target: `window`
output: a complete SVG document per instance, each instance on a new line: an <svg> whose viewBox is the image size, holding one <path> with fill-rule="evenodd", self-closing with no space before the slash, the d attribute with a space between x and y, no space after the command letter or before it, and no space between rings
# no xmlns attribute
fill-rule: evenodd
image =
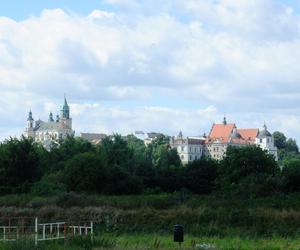
<svg viewBox="0 0 300 250"><path fill-rule="evenodd" d="M184 159L184 155L181 155L181 159L183 160Z"/></svg>
<svg viewBox="0 0 300 250"><path fill-rule="evenodd" d="M192 161L192 155L190 155L190 161Z"/></svg>
<svg viewBox="0 0 300 250"><path fill-rule="evenodd" d="M182 145L181 147L181 151L183 152L184 151L184 147Z"/></svg>
<svg viewBox="0 0 300 250"><path fill-rule="evenodd" d="M267 143L269 143L269 138L267 138Z"/></svg>
<svg viewBox="0 0 300 250"><path fill-rule="evenodd" d="M262 141L264 140L260 139L260 143L264 142Z"/></svg>

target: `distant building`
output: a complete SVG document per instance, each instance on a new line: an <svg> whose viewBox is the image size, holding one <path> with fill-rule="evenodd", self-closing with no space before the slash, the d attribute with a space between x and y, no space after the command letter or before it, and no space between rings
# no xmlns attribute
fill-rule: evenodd
<svg viewBox="0 0 300 250"><path fill-rule="evenodd" d="M150 144L153 140L161 136L163 136L163 134L162 133L152 132L145 133L144 131L135 131L134 135L139 139L143 140L145 144L146 145Z"/></svg>
<svg viewBox="0 0 300 250"><path fill-rule="evenodd" d="M33 115L31 110L30 110L27 121L27 127L25 131L24 136L28 138L33 138L36 142L40 142L45 148L49 149L52 143L57 143L61 140L65 139L68 136L72 136L76 133L72 129L72 118L70 118L70 109L68 104L66 98L64 100L64 104L61 110L60 117L58 114L54 120L52 112L50 112L48 122L45 122L41 120L34 121Z"/></svg>
<svg viewBox="0 0 300 250"><path fill-rule="evenodd" d="M100 144L102 141L102 140L106 138L107 136L106 134L92 133L81 133L80 135L80 139L81 138L88 141L93 144L96 145Z"/></svg>
<svg viewBox="0 0 300 250"><path fill-rule="evenodd" d="M229 124L228 125L225 116L222 124L213 124L212 128L205 143L205 155L217 160L221 160L225 156L228 146L233 146L242 147L250 145L256 145L267 151L274 156L275 159L278 160L277 149L274 144L274 140L272 135L267 129L266 124L261 131L257 128L251 129L238 129L234 123Z"/></svg>
<svg viewBox="0 0 300 250"><path fill-rule="evenodd" d="M135 131L134 133L135 137L137 137L139 139L144 141L147 137L146 133L143 131Z"/></svg>
<svg viewBox="0 0 300 250"><path fill-rule="evenodd" d="M196 160L200 159L202 157L204 149L205 139L204 137L183 137L183 136L182 132L180 132L177 137L171 137L170 142L170 147L176 149L181 161L184 165Z"/></svg>

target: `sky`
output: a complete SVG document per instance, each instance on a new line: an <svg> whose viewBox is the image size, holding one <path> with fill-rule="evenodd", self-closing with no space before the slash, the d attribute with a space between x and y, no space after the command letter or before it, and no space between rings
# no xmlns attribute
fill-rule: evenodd
<svg viewBox="0 0 300 250"><path fill-rule="evenodd" d="M70 105L74 128L77 134L84 132L129 134L137 130L162 132L174 136L181 130L184 135L194 136L209 132L213 123L221 123L225 114L229 123L235 123L240 128L261 128L265 122L270 131L281 131L300 142L300 1L296 0L112 0L43 0L12 0L0 5L0 140L13 136L19 137L25 130L28 113L31 108L35 119L47 120L50 112L59 113L65 93Z"/></svg>

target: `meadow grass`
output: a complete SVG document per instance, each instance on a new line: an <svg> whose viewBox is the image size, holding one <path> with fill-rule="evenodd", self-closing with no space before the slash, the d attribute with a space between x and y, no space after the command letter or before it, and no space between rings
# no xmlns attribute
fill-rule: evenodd
<svg viewBox="0 0 300 250"><path fill-rule="evenodd" d="M217 249L260 249L264 250L281 249L300 249L300 202L300 194L286 195L279 195L270 197L251 199L237 199L225 197L209 196L204 196L189 194L182 195L181 193L119 196L90 195L70 193L63 193L55 196L47 197L33 196L29 194L4 196L0 198L0 217L38 216L47 222L60 220L69 221L93 221L95 226L95 232L100 233L95 239L93 244L83 239L68 240L61 242L50 242L39 244L39 249L111 249L115 250L124 249L177 249L177 244L172 243L172 231L174 224L183 223L186 235L183 249L203 249L199 246L213 246ZM0 244L0 249L35 249L30 241L26 240L20 243Z"/></svg>
<svg viewBox="0 0 300 250"><path fill-rule="evenodd" d="M223 238L215 237L197 237L186 235L185 240L180 249L178 243L174 243L171 235L147 234L136 234L121 234L117 235L113 234L105 234L95 237L93 244L89 239L79 238L64 241L62 240L58 241L41 243L36 247L32 241L21 241L17 243L4 243L0 244L0 250L64 250L78 250L82 249L89 250L95 249L120 250L175 250L179 249L186 250L236 250L300 250L300 239L290 239L278 237L262 238L253 238L227 237Z"/></svg>

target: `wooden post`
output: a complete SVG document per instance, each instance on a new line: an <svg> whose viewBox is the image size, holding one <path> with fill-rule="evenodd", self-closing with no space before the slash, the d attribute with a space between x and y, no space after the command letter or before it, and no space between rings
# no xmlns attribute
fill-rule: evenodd
<svg viewBox="0 0 300 250"><path fill-rule="evenodd" d="M22 226L22 233L24 236L24 219L22 219L21 228Z"/></svg>
<svg viewBox="0 0 300 250"><path fill-rule="evenodd" d="M66 223L64 223L64 238L66 239L67 234L67 230Z"/></svg>

